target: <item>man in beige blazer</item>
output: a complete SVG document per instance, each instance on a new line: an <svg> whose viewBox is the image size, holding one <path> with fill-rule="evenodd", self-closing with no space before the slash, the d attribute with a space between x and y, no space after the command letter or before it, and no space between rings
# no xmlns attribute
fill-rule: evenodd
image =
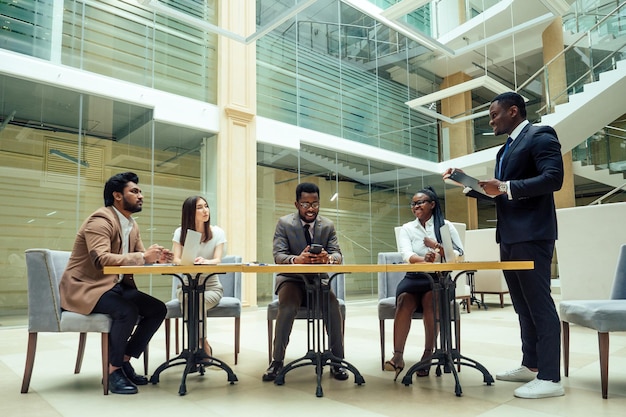
<svg viewBox="0 0 626 417"><path fill-rule="evenodd" d="M141 240L138 226L131 215L142 210L143 198L136 173L127 172L115 175L108 180L104 189L105 206L97 210L88 217L78 231L69 261L60 283L61 305L63 309L83 314L102 313L110 315L112 320L109 338L109 391L120 394L137 394L137 385L144 385L148 383L147 377L136 374L129 361L131 357L138 358L166 316L166 308L163 302L137 289L132 275L104 275L103 267L109 265L141 265L145 263L170 262L172 255L170 251L156 244L146 250Z"/></svg>

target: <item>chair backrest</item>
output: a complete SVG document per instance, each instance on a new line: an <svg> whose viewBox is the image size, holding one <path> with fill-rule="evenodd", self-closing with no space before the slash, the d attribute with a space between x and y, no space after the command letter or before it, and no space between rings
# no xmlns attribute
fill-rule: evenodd
<svg viewBox="0 0 626 417"><path fill-rule="evenodd" d="M465 223L462 223L452 222L452 224L457 231L459 235L462 244L465 249L465 243L466 229L467 227Z"/></svg>
<svg viewBox="0 0 626 417"><path fill-rule="evenodd" d="M620 248L619 255L616 268L615 276L612 288L611 299L626 299L626 244L622 244Z"/></svg>
<svg viewBox="0 0 626 417"><path fill-rule="evenodd" d="M333 292L338 299L345 300L345 274L337 274L332 280L330 285ZM277 274L275 272L273 275L272 289L273 293L273 300L277 300L278 296L274 291L276 284L276 278Z"/></svg>
<svg viewBox="0 0 626 417"><path fill-rule="evenodd" d="M398 226L394 227L394 233L396 241L396 248L398 252L399 250L399 234L402 227L403 226Z"/></svg>
<svg viewBox="0 0 626 417"><path fill-rule="evenodd" d="M241 300L242 286L242 272L230 272L225 274L220 274L219 277L221 283L223 287L223 296L228 297L232 297L237 298ZM242 257L237 255L229 255L222 258L221 263L242 263Z"/></svg>
<svg viewBox="0 0 626 417"><path fill-rule="evenodd" d="M28 287L28 304L29 332L61 332L61 311L59 289L60 280L68 262L71 252L45 249L27 249L25 253Z"/></svg>
<svg viewBox="0 0 626 417"><path fill-rule="evenodd" d="M464 246L464 260L469 262L490 261L500 261L499 245L496 241L495 234L495 228L471 230L466 232L466 243ZM495 292L508 291L502 270L480 270L475 272L475 290L478 292L484 291L489 292Z"/></svg>
<svg viewBox="0 0 626 417"><path fill-rule="evenodd" d="M615 279L614 275L619 253L618 248L626 242L626 223L623 216L626 211L626 202L619 203L600 204L557 209L558 237L555 243L558 266L558 274L560 282L560 300L606 300L611 298L612 289ZM605 230L611 231L605 234Z"/></svg>
<svg viewBox="0 0 626 417"><path fill-rule="evenodd" d="M237 298L241 300L242 294L242 272L230 272L223 274L219 274L218 277L223 288L223 296ZM221 263L242 263L242 257L237 255L229 255L222 258ZM178 286L180 285L180 281L175 275L172 280L172 299L176 299Z"/></svg>
<svg viewBox="0 0 626 417"><path fill-rule="evenodd" d="M403 279L406 274L405 272L378 272L378 300L390 297L395 297L398 283ZM402 263L402 255L398 252L380 252L378 255L378 264L395 264Z"/></svg>

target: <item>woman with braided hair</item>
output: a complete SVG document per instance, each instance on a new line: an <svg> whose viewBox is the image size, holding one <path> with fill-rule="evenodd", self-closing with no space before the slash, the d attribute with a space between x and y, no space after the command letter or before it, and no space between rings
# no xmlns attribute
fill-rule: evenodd
<svg viewBox="0 0 626 417"><path fill-rule="evenodd" d="M453 225L445 219L437 196L432 187L426 187L415 194L412 198L410 207L416 219L403 225L398 235L398 246L404 262L409 263L435 262L440 259L440 255L443 251L441 241L440 227L445 224L449 225L451 235L456 256L462 255L463 249L460 237ZM430 278L427 273L419 272L408 272L399 284L396 290L396 310L394 320L394 353L392 358L384 363L385 370L395 372L394 382L404 367L403 354L407 337L410 329L412 316L415 311L422 311L425 334L424 352L421 360L425 360L433 354L437 333L435 326L435 316L433 306L434 299ZM417 375L421 377L428 376L430 368L417 371ZM433 272L432 279L436 281L437 277Z"/></svg>

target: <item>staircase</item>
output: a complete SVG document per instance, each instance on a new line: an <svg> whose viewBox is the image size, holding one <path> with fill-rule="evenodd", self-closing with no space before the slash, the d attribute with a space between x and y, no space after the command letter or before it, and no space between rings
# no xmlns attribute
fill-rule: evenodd
<svg viewBox="0 0 626 417"><path fill-rule="evenodd" d="M539 124L552 126L556 131L562 147L562 153L568 152L601 129L626 113L626 60L617 61L615 69L601 73L597 82L585 84L581 92L570 95L567 103L557 105L554 112L543 116ZM446 162L446 166L455 166L466 169L483 168L483 172L492 172L493 161L499 147L494 147ZM608 170L597 169L593 166L583 166L579 161L573 165L574 174L602 183L616 187L625 183L622 174L610 174Z"/></svg>
<svg viewBox="0 0 626 417"><path fill-rule="evenodd" d="M626 181L622 172L615 173L606 168L603 169L593 165L583 165L581 161L574 161L572 166L574 174L600 183L608 185L614 188L622 187Z"/></svg>
<svg viewBox="0 0 626 417"><path fill-rule="evenodd" d="M556 106L555 112L542 117L541 124L550 125L556 130L562 147L562 152L566 153L594 134L600 129L614 121L626 112L626 61L619 61L614 70L604 72L599 75L599 80L585 85L583 91L569 96L569 102Z"/></svg>

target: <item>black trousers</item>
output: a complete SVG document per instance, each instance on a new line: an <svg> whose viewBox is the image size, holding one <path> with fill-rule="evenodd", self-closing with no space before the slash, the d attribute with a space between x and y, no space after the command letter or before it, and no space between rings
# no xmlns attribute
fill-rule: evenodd
<svg viewBox="0 0 626 417"><path fill-rule="evenodd" d="M138 358L146 348L150 340L165 318L167 311L165 304L159 300L134 288L118 283L110 290L104 293L96 304L92 312L108 314L113 319L109 337L109 348L110 352L109 359L111 365L117 367L122 366L125 355Z"/></svg>
<svg viewBox="0 0 626 417"><path fill-rule="evenodd" d="M531 368L538 368L538 379L547 380L556 382L560 381L560 322L550 290L550 272L554 246L554 241L535 241L512 244L500 244L501 261L526 260L534 260L534 270L504 271L511 298L520 323L522 346L522 365Z"/></svg>

